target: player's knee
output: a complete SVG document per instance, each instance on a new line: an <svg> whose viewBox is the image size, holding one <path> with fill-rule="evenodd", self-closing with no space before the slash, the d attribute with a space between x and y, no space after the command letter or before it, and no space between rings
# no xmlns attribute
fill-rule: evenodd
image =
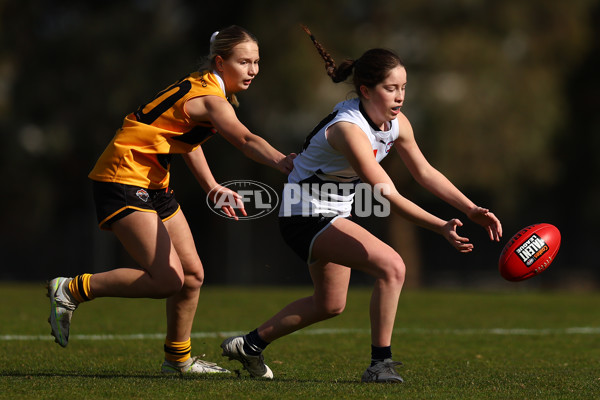
<svg viewBox="0 0 600 400"><path fill-rule="evenodd" d="M340 315L344 310L347 302L339 300L341 301L330 301L325 303L317 304L317 309L322 319L328 319Z"/></svg>
<svg viewBox="0 0 600 400"><path fill-rule="evenodd" d="M390 252L382 263L382 277L385 281L390 283L396 285L402 286L404 282L406 270L405 265L402 259L398 253L394 252Z"/></svg>
<svg viewBox="0 0 600 400"><path fill-rule="evenodd" d="M324 310L327 317L328 318L332 318L339 315L343 312L345 308L345 304L341 304L339 305L333 305L329 307Z"/></svg>
<svg viewBox="0 0 600 400"><path fill-rule="evenodd" d="M202 287L204 280L204 271L201 263L198 260L197 264L192 267L185 267L185 281L184 286L189 289L199 289Z"/></svg>
<svg viewBox="0 0 600 400"><path fill-rule="evenodd" d="M185 286L186 286L193 289L199 289L202 287L204 280L204 276L203 272L199 272L186 276Z"/></svg>

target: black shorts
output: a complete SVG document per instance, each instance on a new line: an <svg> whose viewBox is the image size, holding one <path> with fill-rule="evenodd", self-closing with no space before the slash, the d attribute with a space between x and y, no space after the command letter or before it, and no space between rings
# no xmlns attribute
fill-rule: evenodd
<svg viewBox="0 0 600 400"><path fill-rule="evenodd" d="M315 239L326 229L332 224L335 219L343 217L337 216L331 216L320 215L316 216L295 216L279 217L279 225L282 236L287 245L304 261L310 265L316 261L312 256L312 249Z"/></svg>
<svg viewBox="0 0 600 400"><path fill-rule="evenodd" d="M93 193L96 206L96 212L99 225L101 229L110 230L110 225L114 222L136 211L151 212L157 213L161 220L165 221L171 218L179 211L180 207L175 198L172 189L168 188L164 189L154 190L118 183L93 181Z"/></svg>

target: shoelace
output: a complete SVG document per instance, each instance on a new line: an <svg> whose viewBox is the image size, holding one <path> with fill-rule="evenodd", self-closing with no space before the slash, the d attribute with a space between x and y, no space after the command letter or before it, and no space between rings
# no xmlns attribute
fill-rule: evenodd
<svg viewBox="0 0 600 400"><path fill-rule="evenodd" d="M78 306L79 305L69 300L67 295L63 293L58 293L60 289L58 289L55 294L54 298L57 304L66 309L70 311L74 311Z"/></svg>
<svg viewBox="0 0 600 400"><path fill-rule="evenodd" d="M70 303L59 301L56 302L59 304L60 304L60 306L70 311L74 311L77 307L77 305L73 305L75 304L68 302Z"/></svg>
<svg viewBox="0 0 600 400"><path fill-rule="evenodd" d="M217 364L212 362L210 362L200 359L200 357L205 357L205 354L200 355L202 356L196 356L191 359L193 360L191 364L190 363L190 367L194 364L198 364L211 367L216 366L217 366Z"/></svg>
<svg viewBox="0 0 600 400"><path fill-rule="evenodd" d="M382 366L381 369L385 369L387 371L385 372L390 372L396 374L397 374L395 367L403 365L402 362L398 361L385 361L380 364Z"/></svg>

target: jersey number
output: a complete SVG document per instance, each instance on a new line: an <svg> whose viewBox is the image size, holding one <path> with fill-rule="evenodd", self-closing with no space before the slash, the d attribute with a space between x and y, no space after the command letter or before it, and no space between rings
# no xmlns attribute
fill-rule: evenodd
<svg viewBox="0 0 600 400"><path fill-rule="evenodd" d="M146 113L142 112L149 103L144 104L139 107L134 114L138 122L150 125L166 111L172 107L173 105L190 91L192 86L190 81L186 79L186 77L157 94L150 103L160 97L164 94L176 88L178 89L177 91L166 98L153 108L153 109Z"/></svg>

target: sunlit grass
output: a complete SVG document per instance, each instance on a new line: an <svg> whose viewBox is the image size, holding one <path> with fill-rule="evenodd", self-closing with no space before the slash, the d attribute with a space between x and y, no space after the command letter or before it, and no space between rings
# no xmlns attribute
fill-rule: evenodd
<svg viewBox="0 0 600 400"><path fill-rule="evenodd" d="M28 398L43 399L75 398L96 399L192 399L208 398L231 399L360 399L384 398L421 399L594 399L600 391L600 293L513 293L406 291L401 297L393 343L394 358L405 363L399 370L406 383L399 385L360 384L360 377L370 360L370 341L368 319L369 288L351 288L346 310L342 315L276 341L265 351L265 358L275 374L273 382L250 379L245 371L224 375L178 378L160 375L164 329L164 300L99 299L81 306L74 314L70 344L64 349L52 342L47 321L49 307L43 285L0 284L4 302L0 303L0 399ZM234 371L241 366L221 357L219 344L228 332L248 332L291 300L310 294L310 288L209 287L203 289L194 328L193 352ZM91 335L120 335L111 340ZM141 340L132 334L145 334Z"/></svg>

